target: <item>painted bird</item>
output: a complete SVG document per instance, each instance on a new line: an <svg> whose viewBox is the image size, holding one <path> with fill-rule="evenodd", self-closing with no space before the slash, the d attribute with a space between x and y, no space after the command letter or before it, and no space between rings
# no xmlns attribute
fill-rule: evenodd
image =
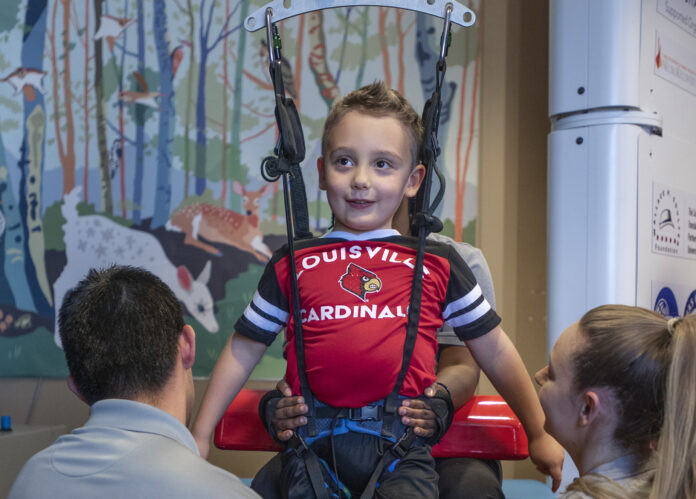
<svg viewBox="0 0 696 499"><path fill-rule="evenodd" d="M100 17L100 25L98 30L94 36L94 40L105 38L110 50L113 51L116 38L121 38L126 28L137 21L135 19L119 18L105 14Z"/></svg>
<svg viewBox="0 0 696 499"><path fill-rule="evenodd" d="M48 72L32 68L20 67L4 78L0 81L10 83L14 89L14 96L18 95L20 91L24 91L25 96L28 101L33 101L35 97L34 89L38 90L41 94L47 93L43 86L43 78Z"/></svg>
<svg viewBox="0 0 696 499"><path fill-rule="evenodd" d="M160 107L155 99L155 97L161 96L159 92L149 92L149 88L145 79L137 71L133 71L133 75L143 91L121 91L119 94L119 99L129 104L140 104L155 108Z"/></svg>

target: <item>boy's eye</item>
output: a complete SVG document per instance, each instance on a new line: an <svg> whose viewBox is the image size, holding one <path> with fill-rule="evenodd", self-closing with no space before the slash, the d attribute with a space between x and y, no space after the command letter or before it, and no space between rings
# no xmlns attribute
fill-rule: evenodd
<svg viewBox="0 0 696 499"><path fill-rule="evenodd" d="M336 159L336 164L342 166L350 166L353 164L350 158L344 157L340 157Z"/></svg>
<svg viewBox="0 0 696 499"><path fill-rule="evenodd" d="M375 166L379 169L382 169L389 168L391 165L388 161L384 160L379 160L375 162Z"/></svg>

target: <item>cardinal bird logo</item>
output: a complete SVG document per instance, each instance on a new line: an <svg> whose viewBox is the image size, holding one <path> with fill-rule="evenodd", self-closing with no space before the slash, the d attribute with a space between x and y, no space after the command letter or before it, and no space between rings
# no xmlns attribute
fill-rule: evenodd
<svg viewBox="0 0 696 499"><path fill-rule="evenodd" d="M343 289L356 296L362 300L366 301L365 297L367 293L371 293L378 292L381 288L381 282L377 275L357 265L350 263L347 268L345 273L339 281Z"/></svg>

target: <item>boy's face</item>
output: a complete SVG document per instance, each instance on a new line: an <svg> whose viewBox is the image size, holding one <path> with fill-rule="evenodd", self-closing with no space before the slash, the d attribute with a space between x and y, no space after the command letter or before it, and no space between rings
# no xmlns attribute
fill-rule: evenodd
<svg viewBox="0 0 696 499"><path fill-rule="evenodd" d="M416 194L426 171L422 164L412 169L412 145L410 136L405 128L395 117L375 117L351 110L336 124L330 134L326 156L318 158L319 187L327 192L328 201L335 216L335 229L355 233L392 228L392 220L404 196L411 197Z"/></svg>

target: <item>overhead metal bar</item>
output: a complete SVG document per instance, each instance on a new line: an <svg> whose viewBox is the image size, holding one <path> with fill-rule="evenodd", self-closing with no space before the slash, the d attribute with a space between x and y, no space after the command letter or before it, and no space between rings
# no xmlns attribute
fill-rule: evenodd
<svg viewBox="0 0 696 499"><path fill-rule="evenodd" d="M269 9L273 23L309 12L331 8L359 6L378 6L405 9L420 12L439 17L444 19L448 11L448 6L451 6L450 21L464 27L468 27L474 24L476 19L475 13L467 7L454 0L321 0L273 0L254 12L245 19L244 27L251 32L264 28L266 24L266 16Z"/></svg>

